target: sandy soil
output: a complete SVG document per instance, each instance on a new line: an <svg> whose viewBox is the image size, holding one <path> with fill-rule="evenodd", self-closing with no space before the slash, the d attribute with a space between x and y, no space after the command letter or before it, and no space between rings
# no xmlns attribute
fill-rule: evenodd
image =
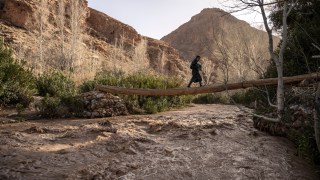
<svg viewBox="0 0 320 180"><path fill-rule="evenodd" d="M98 119L52 120L42 120L0 125L0 179L88 179L174 179L308 179L319 179L314 168L296 156L296 151L291 143L287 139L268 135L253 128L251 118L245 115L234 106L218 105L197 105L181 110L166 112L154 115L128 116Z"/></svg>

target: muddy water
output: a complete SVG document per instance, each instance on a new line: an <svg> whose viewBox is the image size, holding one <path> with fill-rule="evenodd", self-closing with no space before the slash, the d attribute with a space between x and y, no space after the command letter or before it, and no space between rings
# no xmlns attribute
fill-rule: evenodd
<svg viewBox="0 0 320 180"><path fill-rule="evenodd" d="M72 120L38 121L0 125L0 179L124 179L148 179L152 180L159 179L245 179L319 179L315 169L295 155L296 151L291 143L284 138L270 136L253 128L251 119L233 106L219 105L197 105L186 109L145 116L132 116L87 120Z"/></svg>

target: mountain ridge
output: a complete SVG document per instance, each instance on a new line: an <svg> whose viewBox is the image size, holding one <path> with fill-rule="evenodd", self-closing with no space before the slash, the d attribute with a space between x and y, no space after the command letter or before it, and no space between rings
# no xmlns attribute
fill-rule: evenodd
<svg viewBox="0 0 320 180"><path fill-rule="evenodd" d="M218 8L207 8L202 10L199 14L194 15L189 21L183 24L175 30L160 39L168 43L179 51L180 55L186 62L190 62L197 54L203 57L205 65L211 68L206 74L208 83L215 83L219 81L223 82L227 79L233 81L240 81L244 79L255 79L262 75L261 74L257 74L256 69L249 69L252 68L256 68L265 69L269 63L270 57L268 50L268 38L267 33L261 30L251 27L249 23L238 19L230 14ZM227 75L222 68L228 68L229 73L227 73L229 77L222 77ZM279 38L275 37L275 45L279 42ZM261 64L261 67L257 67L256 64Z"/></svg>

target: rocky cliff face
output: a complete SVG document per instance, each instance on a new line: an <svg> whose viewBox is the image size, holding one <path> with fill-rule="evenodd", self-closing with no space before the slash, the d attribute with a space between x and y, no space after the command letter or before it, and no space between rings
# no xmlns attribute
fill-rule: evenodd
<svg viewBox="0 0 320 180"><path fill-rule="evenodd" d="M129 73L134 71L147 70L174 75L182 77L186 77L187 65L180 59L178 51L165 42L142 36L136 32L133 28L87 6L86 0L77 1L65 0L41 0L40 2L35 0L0 0L0 34L6 44L13 48L17 59L25 60L27 65L35 70L35 73L41 73L49 69L59 69L65 71L72 71L76 80L80 81L94 77L95 73L103 68L111 70L115 69L121 69Z"/></svg>
<svg viewBox="0 0 320 180"><path fill-rule="evenodd" d="M32 13L32 7L30 3L31 2L25 1L27 2L19 1L1 0L0 3L0 10L1 14L0 15L1 19L9 22L13 25L17 26L18 27L27 27L32 24L28 22L31 22L29 21L28 21Z"/></svg>
<svg viewBox="0 0 320 180"><path fill-rule="evenodd" d="M192 17L190 21L182 25L174 31L161 39L180 51L181 58L190 61L197 55L202 56L204 68L205 78L208 83L213 83L221 81L239 81L247 79L255 79L260 75L256 72L262 72L266 67L269 62L270 57L268 53L268 38L265 32L251 27L249 24L244 21L239 20L233 16L219 9L213 8L203 9L199 14ZM279 43L279 39L275 37L275 44Z"/></svg>
<svg viewBox="0 0 320 180"><path fill-rule="evenodd" d="M117 46L121 46L125 51L128 57L134 57L136 53L141 56L141 52L135 52L136 51L145 51L146 57L137 57L135 58L141 59L136 61L142 65L146 62L139 62L140 61L145 58L149 60L148 62L148 66L153 69L160 73L169 74L173 73L175 75L184 77L187 69L185 62L183 62L179 55L179 52L167 43L166 42L142 36L137 33L135 29L112 18L107 15L95 10L90 8L90 15L87 20L87 25L91 28L90 31L91 35L95 37L104 39L108 43ZM145 48L143 46L145 42Z"/></svg>

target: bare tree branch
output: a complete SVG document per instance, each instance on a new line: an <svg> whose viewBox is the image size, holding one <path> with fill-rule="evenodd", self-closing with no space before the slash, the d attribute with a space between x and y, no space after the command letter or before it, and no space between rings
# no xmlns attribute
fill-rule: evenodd
<svg viewBox="0 0 320 180"><path fill-rule="evenodd" d="M320 47L313 43L311 44L320 51Z"/></svg>
<svg viewBox="0 0 320 180"><path fill-rule="evenodd" d="M265 90L266 88L265 93L267 94L267 98L269 106L276 108L277 108L277 105L273 104L270 100L270 97L269 92L266 86L265 85Z"/></svg>

